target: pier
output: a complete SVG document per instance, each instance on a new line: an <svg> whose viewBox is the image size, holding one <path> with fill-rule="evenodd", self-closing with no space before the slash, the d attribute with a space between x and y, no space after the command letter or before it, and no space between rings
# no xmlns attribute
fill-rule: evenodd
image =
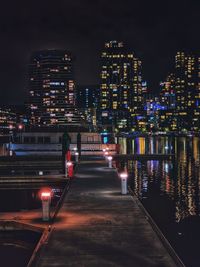
<svg viewBox="0 0 200 267"><path fill-rule="evenodd" d="M63 200L62 206L57 215L52 226L52 230L47 242L42 246L40 252L34 259L34 266L42 267L61 266L122 266L149 267L153 266L172 267L179 266L175 258L171 256L161 240L149 222L145 214L137 203L136 198L130 195L121 195L120 188L120 181L117 173L115 169L107 167L107 163L101 158L95 160L83 161L78 165L76 175L69 191L65 196Z"/></svg>

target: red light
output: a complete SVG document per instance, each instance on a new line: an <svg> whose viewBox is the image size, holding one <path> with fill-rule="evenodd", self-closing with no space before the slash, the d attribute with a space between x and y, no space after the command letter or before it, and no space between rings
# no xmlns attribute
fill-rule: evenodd
<svg viewBox="0 0 200 267"><path fill-rule="evenodd" d="M40 190L39 195L40 199L43 200L47 200L51 199L52 195L52 192L50 188L44 188Z"/></svg>
<svg viewBox="0 0 200 267"><path fill-rule="evenodd" d="M70 161L69 161L65 164L67 164L67 167L69 167L73 165L74 164Z"/></svg>

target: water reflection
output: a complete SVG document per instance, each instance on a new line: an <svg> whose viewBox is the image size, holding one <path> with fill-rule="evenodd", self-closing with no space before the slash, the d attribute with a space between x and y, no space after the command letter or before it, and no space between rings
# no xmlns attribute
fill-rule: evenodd
<svg viewBox="0 0 200 267"><path fill-rule="evenodd" d="M200 234L200 227L195 226L200 224L200 162L200 155L199 138L195 137L191 138L185 137L176 138L160 137L151 137L149 138L136 138L128 143L133 145L128 150L132 153L146 154L161 153L176 153L175 161L162 160L158 161L153 160L147 161L131 161L119 163L120 168L127 166L130 176L130 184L135 193L136 193L168 239L172 244L184 260L187 266L199 266L200 258L196 248L198 246Z"/></svg>

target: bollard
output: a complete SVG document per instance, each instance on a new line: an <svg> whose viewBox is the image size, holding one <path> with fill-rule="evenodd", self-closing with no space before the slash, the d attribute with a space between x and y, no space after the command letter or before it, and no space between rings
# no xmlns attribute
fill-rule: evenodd
<svg viewBox="0 0 200 267"><path fill-rule="evenodd" d="M79 160L79 153L77 152L75 152L75 162L77 163Z"/></svg>
<svg viewBox="0 0 200 267"><path fill-rule="evenodd" d="M121 193L122 195L126 195L127 193L127 180L128 176L127 172L124 172L120 174L121 182Z"/></svg>
<svg viewBox="0 0 200 267"><path fill-rule="evenodd" d="M51 196L51 192L48 190L43 191L41 192L42 208L42 217L43 221L49 221L50 217L50 208Z"/></svg>
<svg viewBox="0 0 200 267"><path fill-rule="evenodd" d="M73 170L73 163L70 161L66 161L65 164L65 176L66 178L74 176L72 175L73 171L70 169L72 168Z"/></svg>
<svg viewBox="0 0 200 267"><path fill-rule="evenodd" d="M71 162L72 163L68 165L68 177L71 178L73 177L73 163Z"/></svg>
<svg viewBox="0 0 200 267"><path fill-rule="evenodd" d="M69 149L66 153L65 158L66 161L70 161L71 159L71 151Z"/></svg>
<svg viewBox="0 0 200 267"><path fill-rule="evenodd" d="M112 156L108 156L107 159L108 159L109 167L110 168L112 168L112 161L113 157Z"/></svg>
<svg viewBox="0 0 200 267"><path fill-rule="evenodd" d="M105 151L104 154L105 159L109 154L108 151Z"/></svg>

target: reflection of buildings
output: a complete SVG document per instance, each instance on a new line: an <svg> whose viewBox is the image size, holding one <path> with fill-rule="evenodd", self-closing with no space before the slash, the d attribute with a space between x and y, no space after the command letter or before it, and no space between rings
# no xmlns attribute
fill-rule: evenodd
<svg viewBox="0 0 200 267"><path fill-rule="evenodd" d="M199 211L200 199L199 187L200 185L200 172L199 159L200 155L199 140L198 138L190 139L184 137L176 139L178 149L177 154L177 162L165 161L148 161L144 162L136 161L129 161L128 164L129 171L131 174L134 191L139 195L139 197L149 198L148 205L155 198L165 201L166 207L170 207L170 214L176 222L178 222L192 216L198 216ZM148 140L150 147L156 147L156 144L165 146L166 143L170 144L170 138L165 138L161 139L159 137L155 138ZM133 140L138 145L139 149L143 147L144 139L138 138ZM162 150L159 146L157 150ZM198 162L195 162L197 158Z"/></svg>
<svg viewBox="0 0 200 267"><path fill-rule="evenodd" d="M101 55L101 83L100 87L101 93L101 107L102 113L101 115L102 125L107 128L120 130L135 129L142 128L143 124L142 119L140 122L140 119L143 107L142 94L141 60L136 59L132 51L128 51L122 42L110 41L111 42L105 43L105 47Z"/></svg>
<svg viewBox="0 0 200 267"><path fill-rule="evenodd" d="M63 50L47 50L45 51L40 51L33 53L29 66L29 105L31 116L31 124L36 125L66 125L71 124L80 125L80 118L75 109L75 90L73 70L73 59L70 52Z"/></svg>

